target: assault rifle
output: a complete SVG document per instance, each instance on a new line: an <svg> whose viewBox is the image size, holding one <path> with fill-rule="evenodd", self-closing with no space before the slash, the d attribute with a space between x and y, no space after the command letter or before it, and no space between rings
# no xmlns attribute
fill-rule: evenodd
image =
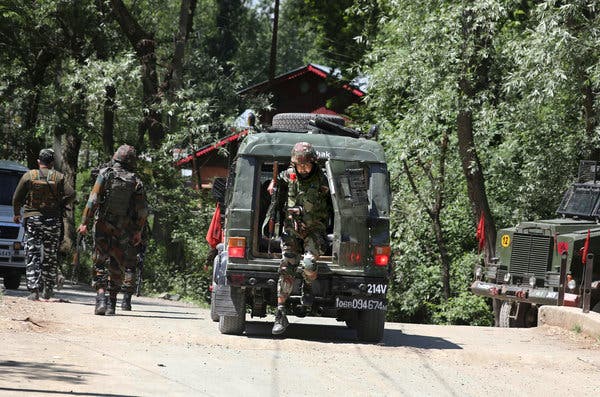
<svg viewBox="0 0 600 397"><path fill-rule="evenodd" d="M80 254L82 242L83 235L77 233L76 242L76 247L75 251L73 255L72 263L71 280L71 284L75 286L78 282L78 281L76 276L80 266Z"/></svg>
<svg viewBox="0 0 600 397"><path fill-rule="evenodd" d="M146 247L145 243L138 253L136 257L137 259L137 268L136 273L137 271L136 292L136 296L139 297L141 293L141 286L143 279L143 273L144 261L147 245Z"/></svg>

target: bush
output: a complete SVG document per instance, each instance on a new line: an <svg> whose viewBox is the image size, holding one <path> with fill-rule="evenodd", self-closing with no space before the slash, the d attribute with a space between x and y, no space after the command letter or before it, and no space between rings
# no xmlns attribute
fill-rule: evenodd
<svg viewBox="0 0 600 397"><path fill-rule="evenodd" d="M456 296L451 298L437 306L432 318L434 324L470 325L477 326L489 326L493 325L493 317L486 299L465 291Z"/></svg>

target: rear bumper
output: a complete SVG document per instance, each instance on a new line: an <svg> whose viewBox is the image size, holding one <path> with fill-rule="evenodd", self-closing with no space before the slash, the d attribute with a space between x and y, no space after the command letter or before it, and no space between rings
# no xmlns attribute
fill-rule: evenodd
<svg viewBox="0 0 600 397"><path fill-rule="evenodd" d="M318 277L313 283L314 299L316 304L321 307L335 310L344 309L372 310L385 308L387 303L386 296L388 285L388 279L383 277L375 277L352 275L326 274ZM279 276L277 272L253 271L246 270L228 269L226 272L227 284L232 287L239 287L256 290L263 289L270 290L270 296L276 297L278 280ZM289 299L292 303L301 298L293 292ZM299 294L299 290L294 290Z"/></svg>
<svg viewBox="0 0 600 397"><path fill-rule="evenodd" d="M502 300L511 301L516 301L530 303L540 305L557 305L559 292L544 288L532 288L528 286L521 286L490 283L477 280L470 287L471 291L476 295ZM571 306L570 302L578 295L565 294L564 303L565 306Z"/></svg>

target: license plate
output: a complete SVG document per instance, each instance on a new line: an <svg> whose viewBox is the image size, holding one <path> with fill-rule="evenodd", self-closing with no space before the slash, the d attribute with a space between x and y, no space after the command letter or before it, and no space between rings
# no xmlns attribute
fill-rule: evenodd
<svg viewBox="0 0 600 397"><path fill-rule="evenodd" d="M9 250L0 250L0 257L10 257L11 255L11 251Z"/></svg>
<svg viewBox="0 0 600 397"><path fill-rule="evenodd" d="M385 300L367 297L336 297L335 307L339 309L366 310L387 310L387 305Z"/></svg>

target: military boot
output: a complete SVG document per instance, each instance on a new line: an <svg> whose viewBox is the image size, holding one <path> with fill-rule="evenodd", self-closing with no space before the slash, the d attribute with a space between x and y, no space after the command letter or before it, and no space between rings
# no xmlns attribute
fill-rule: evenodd
<svg viewBox="0 0 600 397"><path fill-rule="evenodd" d="M312 307L314 301L314 297L311 284L304 281L302 285L302 289L301 304L306 307Z"/></svg>
<svg viewBox="0 0 600 397"><path fill-rule="evenodd" d="M285 331L289 324L285 313L285 309L283 305L279 305L276 313L274 325L272 329L272 334L275 335L279 335L285 332Z"/></svg>
<svg viewBox="0 0 600 397"><path fill-rule="evenodd" d="M43 299L48 300L52 298L53 296L53 288L48 286L44 286L42 292L42 297Z"/></svg>
<svg viewBox="0 0 600 397"><path fill-rule="evenodd" d="M96 302L94 314L99 315L105 315L107 308L107 300L106 296L104 292L98 292L96 298Z"/></svg>
<svg viewBox="0 0 600 397"><path fill-rule="evenodd" d="M132 295L132 294L128 292L124 292L121 304L121 309L124 311L131 311L132 309L131 303Z"/></svg>
<svg viewBox="0 0 600 397"><path fill-rule="evenodd" d="M117 297L116 293L114 294L111 293L109 297L108 304L108 306L106 310L106 315L115 315L117 299Z"/></svg>
<svg viewBox="0 0 600 397"><path fill-rule="evenodd" d="M26 298L29 300L31 300L35 301L39 300L39 293L37 289L34 289L30 291L30 295Z"/></svg>

